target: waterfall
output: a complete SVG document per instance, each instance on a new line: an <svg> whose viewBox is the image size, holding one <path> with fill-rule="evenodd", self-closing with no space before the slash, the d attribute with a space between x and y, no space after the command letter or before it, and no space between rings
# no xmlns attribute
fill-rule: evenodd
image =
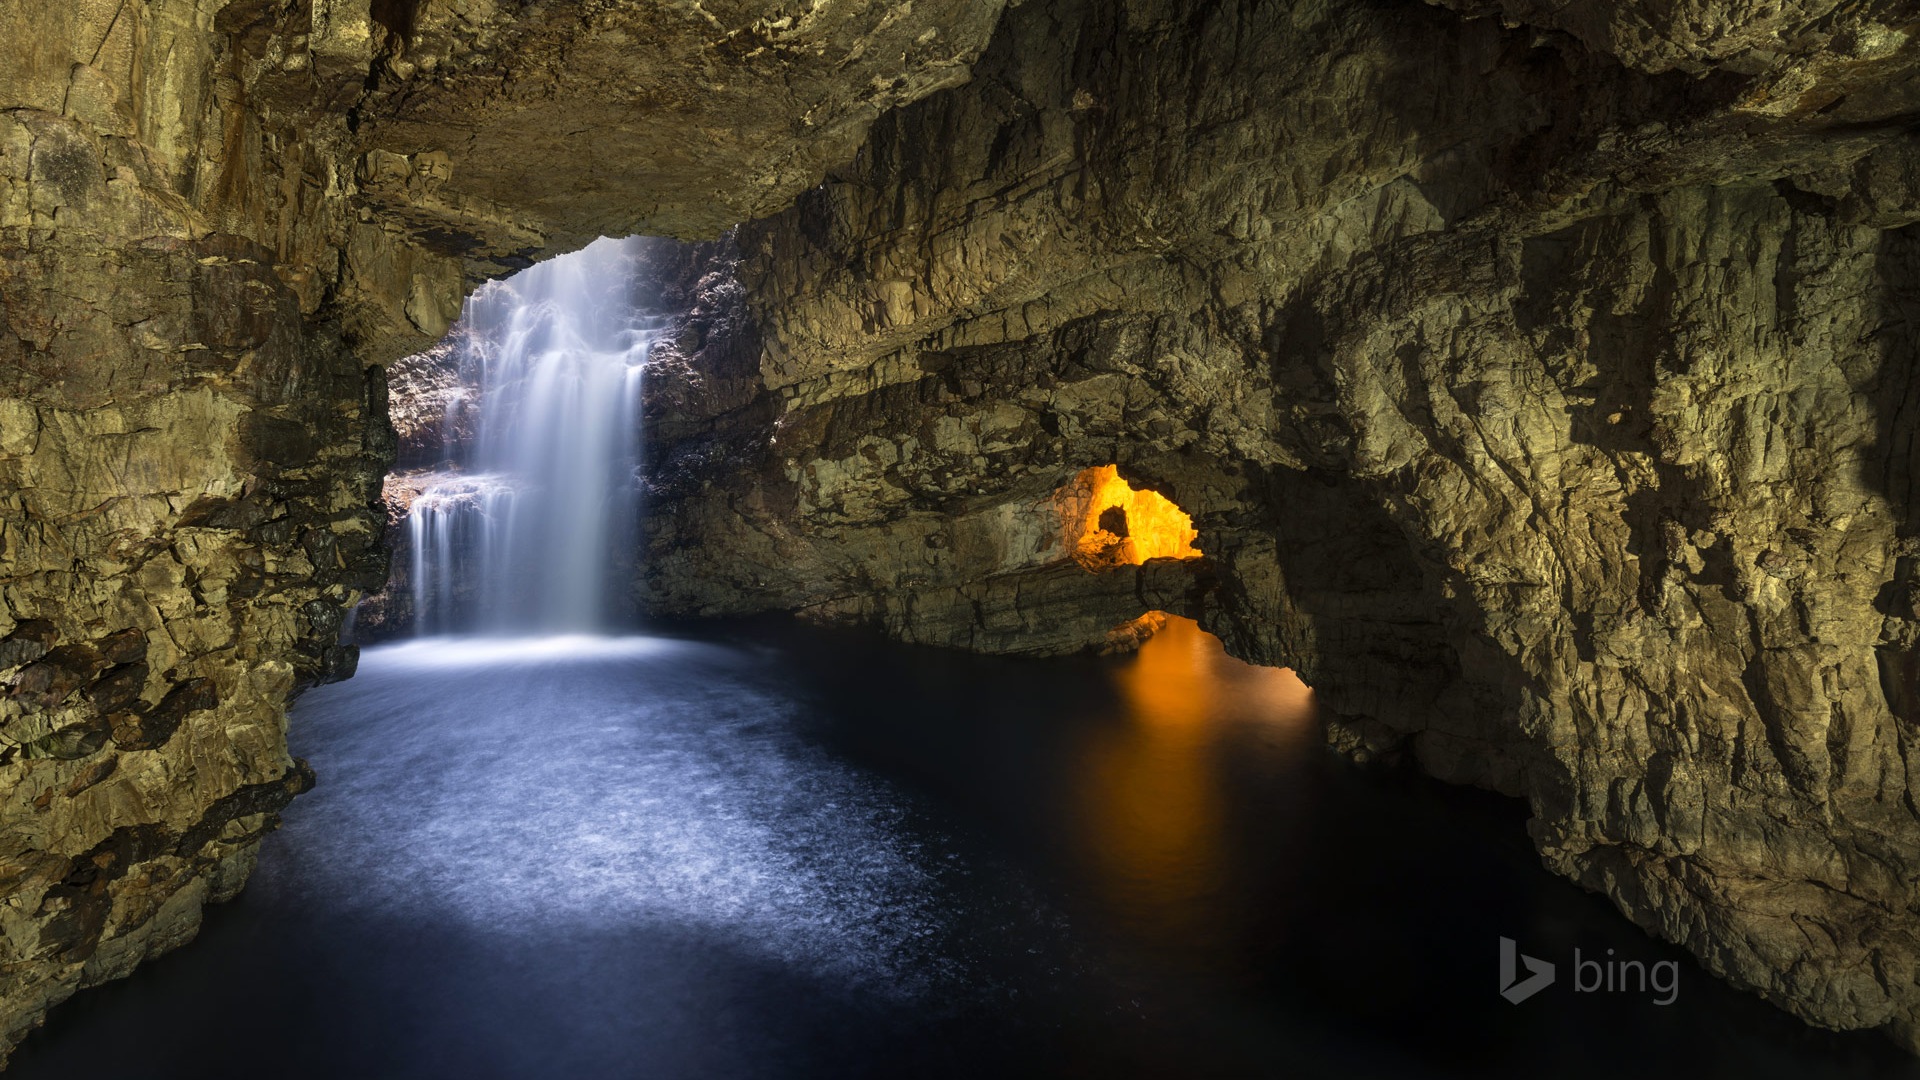
<svg viewBox="0 0 1920 1080"><path fill-rule="evenodd" d="M642 309L635 297L643 238L607 239L480 288L467 303L457 332L460 379L470 392L449 404L446 429L452 468L416 493L408 513L411 595L417 632L424 634L461 630L574 631L602 629L617 612L626 584L617 577L637 544L641 383L649 348L667 321ZM456 431L473 432L463 448L456 442Z"/></svg>

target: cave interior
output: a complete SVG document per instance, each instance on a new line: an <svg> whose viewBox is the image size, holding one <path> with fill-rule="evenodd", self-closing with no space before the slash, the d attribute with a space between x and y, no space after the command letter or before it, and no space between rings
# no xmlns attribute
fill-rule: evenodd
<svg viewBox="0 0 1920 1080"><path fill-rule="evenodd" d="M247 880L328 777L297 755L303 716L423 632L721 626L771 616L837 643L857 634L988 665L1108 663L1114 715L1171 717L1216 700L1293 719L1231 736L1321 746L1341 768L1475 789L1515 813L1496 827L1665 962L1820 1039L1810 1061L1898 1076L1920 1052L1920 419L1912 408L1920 315L1920 19L1903 0L1088 0L575 4L464 0L21 0L0 5L0 1034L5 1056L73 998L186 945ZM1130 735L1088 734L1088 791L1164 791L1164 816L1108 800L1135 834L1082 840L1117 860L1202 874L1192 821L1223 821L1193 742L1143 721ZM1557 994L1578 993L1586 970L1567 953ZM1011 685L1042 668L982 666Z"/></svg>

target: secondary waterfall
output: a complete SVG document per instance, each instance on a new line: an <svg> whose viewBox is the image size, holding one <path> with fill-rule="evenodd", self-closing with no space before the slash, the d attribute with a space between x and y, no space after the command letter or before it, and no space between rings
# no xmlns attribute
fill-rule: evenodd
<svg viewBox="0 0 1920 1080"><path fill-rule="evenodd" d="M468 301L456 334L460 381L469 391L450 399L445 426L449 448L460 445L455 432L471 431L463 450L449 450L451 469L416 494L408 514L411 590L417 633L463 630L592 630L606 625L626 587L614 574L627 566L637 538L641 384L649 349L666 321L641 309L636 294L642 238L606 239L481 288Z"/></svg>

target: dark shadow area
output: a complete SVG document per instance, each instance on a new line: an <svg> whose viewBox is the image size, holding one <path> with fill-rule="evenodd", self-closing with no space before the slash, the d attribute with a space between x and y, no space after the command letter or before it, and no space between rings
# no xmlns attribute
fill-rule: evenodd
<svg viewBox="0 0 1920 1080"><path fill-rule="evenodd" d="M1848 371L1855 385L1867 390L1875 412L1877 441L1865 461L1862 482L1889 500L1900 535L1905 539L1920 533L1920 499L1915 499L1915 481L1920 475L1920 440L1916 440L1916 377L1912 359L1920 339L1920 225L1882 232L1876 255L1883 320L1870 336L1871 353L1879 362L1869 371ZM1879 612L1897 619L1888 640L1876 649L1884 694L1893 713L1908 724L1920 723L1920 650L1915 615L1920 613L1920 561L1907 553L1896 561L1894 575L1876 600Z"/></svg>
<svg viewBox="0 0 1920 1080"><path fill-rule="evenodd" d="M773 621L657 631L632 643L488 644L475 656L410 646L371 649L358 679L308 694L294 714L293 744L318 770L321 785L291 806L246 894L211 913L198 943L65 1005L18 1051L12 1075L371 1077L1206 1076L1615 1076L1625 1072L1738 1077L1915 1076L1915 1064L1876 1036L1823 1034L1713 980L1678 951L1649 941L1599 899L1539 869L1515 802L1393 771L1354 769L1323 749L1305 688L1224 658L1211 638L1155 639L1139 657L1022 661L924 649ZM1678 1000L1663 1008L1639 994L1573 993L1567 963L1573 950L1680 966ZM1562 965L1561 983L1516 1006L1495 994L1498 937Z"/></svg>
<svg viewBox="0 0 1920 1080"><path fill-rule="evenodd" d="M1876 255L1882 323L1870 334L1871 354L1880 361L1871 372L1849 371L1869 394L1876 414L1876 453L1869 457L1863 482L1886 497L1895 508L1904 536L1920 530L1920 499L1915 498L1915 485L1920 476L1920 443L1915 436L1920 417L1916 412L1916 382L1912 360L1916 343L1920 341L1920 225L1882 232Z"/></svg>
<svg viewBox="0 0 1920 1080"><path fill-rule="evenodd" d="M404 41L414 34L417 22L419 0L371 0L370 15L373 21Z"/></svg>
<svg viewBox="0 0 1920 1080"><path fill-rule="evenodd" d="M1112 1031L1146 1032L1159 1054L1131 1061L1181 1062L1196 1075L1316 1075L1316 1061L1354 1075L1608 1077L1651 1069L1662 1075L1769 1077L1920 1077L1920 1066L1876 1034L1822 1032L1714 978L1681 949L1648 939L1605 900L1543 870L1526 836L1524 804L1487 792L1442 784L1411 768L1356 768L1318 745L1318 733L1278 731L1258 717L1221 709L1209 771L1227 811L1222 826L1232 872L1216 892L1200 897L1192 936L1168 938L1116 911L1087 878L1067 780L1101 739L1131 723L1109 676L1130 661L1088 658L1042 661L911 650L857 636L796 639L807 693L825 703L823 740L983 830L982 838L1057 897L1084 943L1142 1011ZM1681 992L1667 1007L1635 994L1571 993L1569 960L1577 947L1585 958L1612 957L1678 964ZM1503 935L1560 966L1557 985L1517 1006L1497 995L1497 939ZM881 703L908 695L918 702L910 725ZM1155 1075L1143 1067L1120 1069L1120 1075Z"/></svg>

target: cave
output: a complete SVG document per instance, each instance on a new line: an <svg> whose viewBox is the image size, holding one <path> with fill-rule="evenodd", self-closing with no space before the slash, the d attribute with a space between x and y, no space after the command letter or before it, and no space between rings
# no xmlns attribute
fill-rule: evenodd
<svg viewBox="0 0 1920 1080"><path fill-rule="evenodd" d="M1920 1046L1920 585L1912 374L1920 317L1920 22L1897 0L1328 0L577 4L483 0L148 0L0 7L0 1062L11 1075L901 1075L1620 1074L1911 1076Z"/></svg>
<svg viewBox="0 0 1920 1080"><path fill-rule="evenodd" d="M1066 530L1065 543L1071 548L1075 561L1090 570L1141 564L1154 558L1201 559L1203 553L1194 545L1199 531L1193 527L1191 516L1162 494L1151 490L1136 490L1121 477L1115 464L1084 469L1056 494L1056 502Z"/></svg>

